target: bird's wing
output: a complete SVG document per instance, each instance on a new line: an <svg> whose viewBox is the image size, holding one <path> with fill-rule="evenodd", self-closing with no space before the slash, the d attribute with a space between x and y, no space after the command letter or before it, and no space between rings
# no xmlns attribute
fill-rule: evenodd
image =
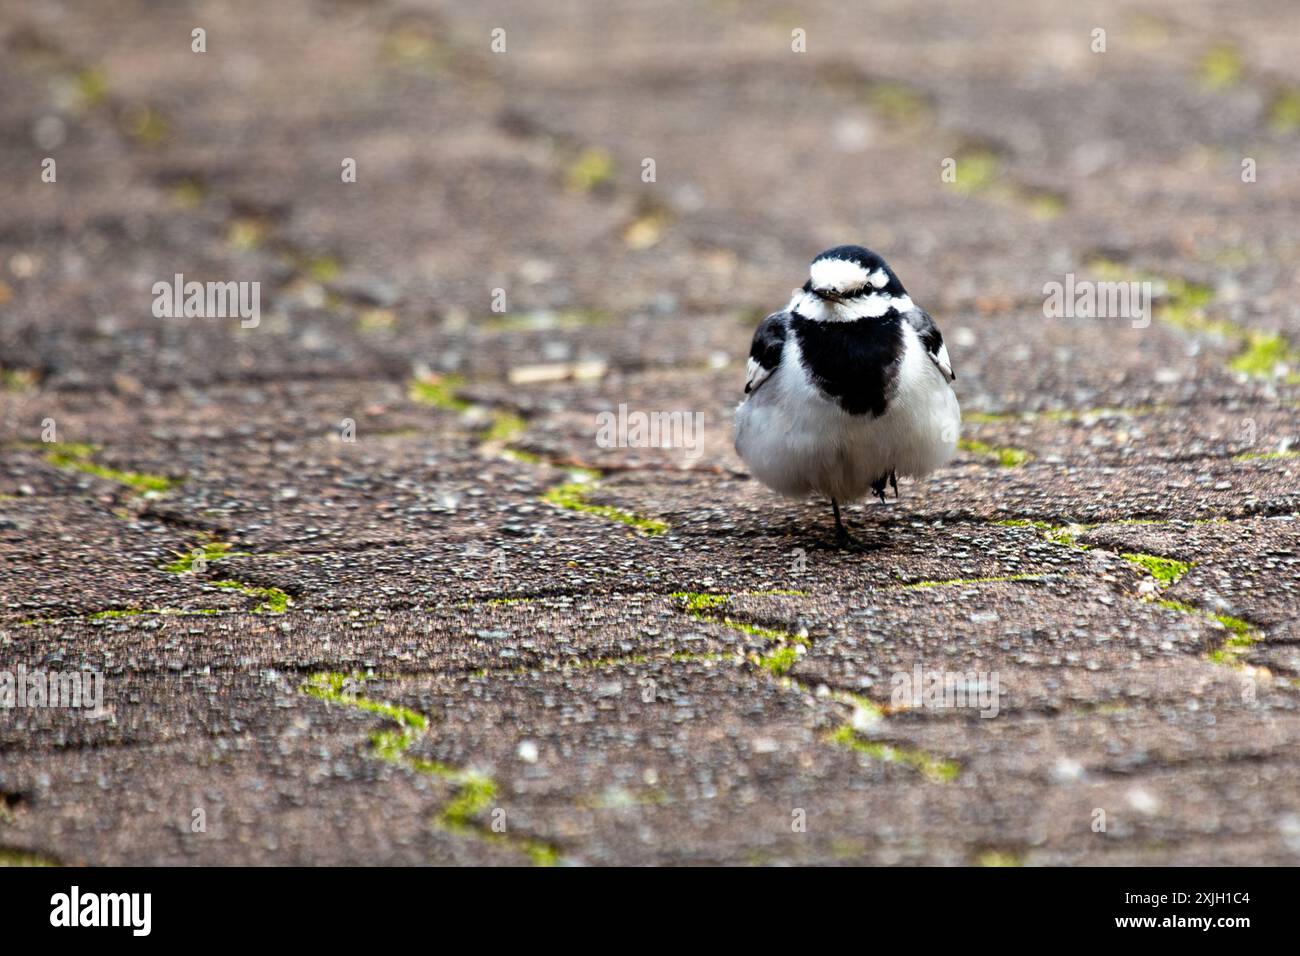
<svg viewBox="0 0 1300 956"><path fill-rule="evenodd" d="M955 380L955 375L941 333L929 314L917 307L906 313L904 317L918 334L930 357L948 381Z"/></svg>
<svg viewBox="0 0 1300 956"><path fill-rule="evenodd" d="M780 363L784 344L786 338L788 313L778 312L767 316L757 329L752 341L747 368L746 394L750 394L759 388Z"/></svg>

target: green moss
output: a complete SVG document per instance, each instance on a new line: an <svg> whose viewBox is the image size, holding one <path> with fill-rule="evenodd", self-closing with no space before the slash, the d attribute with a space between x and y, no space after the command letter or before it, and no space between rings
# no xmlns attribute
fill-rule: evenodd
<svg viewBox="0 0 1300 956"><path fill-rule="evenodd" d="M359 687L365 678L333 672L312 675L300 689L312 697L382 716L397 723L397 729L379 731L371 735L372 754L381 759L403 765L415 772L434 776L452 783L456 788L453 796L436 817L438 825L451 832L508 845L526 854L535 865L549 866L560 862L559 849L541 841L510 836L484 828L476 819L495 802L498 787L490 777L472 770L459 769L438 761L409 756L408 750L429 727L429 720L417 711L389 703L373 700L347 691L346 684L351 678Z"/></svg>
<svg viewBox="0 0 1300 956"><path fill-rule="evenodd" d="M252 553L244 552L235 552L231 550L232 546L228 543L217 541L209 541L186 552L176 552L178 559L163 566L162 570L172 573L181 574L193 571L194 564L201 557L208 564L231 558L240 557L252 557Z"/></svg>
<svg viewBox="0 0 1300 956"><path fill-rule="evenodd" d="M1157 600L1158 606L1182 613L1206 617L1216 622L1228 631L1230 635L1219 647L1208 652L1206 658L1212 662L1229 666L1238 666L1242 655L1260 639L1258 633L1249 622L1239 618L1214 612L1207 612L1186 603L1172 600Z"/></svg>
<svg viewBox="0 0 1300 956"><path fill-rule="evenodd" d="M1241 54L1234 45L1226 42L1217 44L1204 54L1198 64L1197 72L1202 85L1208 89L1217 90L1225 90L1233 87L1240 83L1244 72L1244 64Z"/></svg>
<svg viewBox="0 0 1300 956"><path fill-rule="evenodd" d="M182 209L192 209L198 207L206 199L207 190L202 181L191 178L186 178L173 185L169 191L170 199L175 206Z"/></svg>
<svg viewBox="0 0 1300 956"><path fill-rule="evenodd" d="M527 424L524 419L514 414L500 411L494 412L492 423L482 436L482 441L489 442L507 443L516 439L527 430Z"/></svg>
<svg viewBox="0 0 1300 956"><path fill-rule="evenodd" d="M412 401L456 412L463 412L472 407L471 403L456 396L455 390L463 384L463 379L458 376L432 376L415 380L409 383L408 396Z"/></svg>
<svg viewBox="0 0 1300 956"><path fill-rule="evenodd" d="M455 59L455 52L452 46L438 35L425 23L404 23L391 30L383 40L383 59L390 65L433 75L442 74L451 68Z"/></svg>
<svg viewBox="0 0 1300 956"><path fill-rule="evenodd" d="M725 605L729 595L720 594L689 592L675 592L669 596L685 601L685 610L694 616L700 616L705 612Z"/></svg>
<svg viewBox="0 0 1300 956"><path fill-rule="evenodd" d="M900 590L915 590L942 587L974 585L1023 581L1042 581L1043 574L1027 573L1002 576L962 578L937 581L923 581L901 585Z"/></svg>
<svg viewBox="0 0 1300 956"><path fill-rule="evenodd" d="M587 499L592 490L590 484L573 482L555 486L547 490L542 496L543 500L564 509L586 514L590 514L627 525L641 533L650 536L660 534L666 531L668 527L666 523L655 519L647 518L609 506L590 504Z"/></svg>
<svg viewBox="0 0 1300 956"><path fill-rule="evenodd" d="M1238 461L1263 460L1274 460L1291 459L1300 457L1300 450L1288 450L1281 451L1258 453L1243 453L1234 456L1233 460Z"/></svg>
<svg viewBox="0 0 1300 956"><path fill-rule="evenodd" d="M0 867L54 867L60 865L56 860L36 854L12 848L0 847Z"/></svg>
<svg viewBox="0 0 1300 956"><path fill-rule="evenodd" d="M963 438L958 440L958 447L963 450L996 460L1000 467L1009 468L1018 467L1030 459L1031 455L1026 451L1010 447L998 447L973 439Z"/></svg>
<svg viewBox="0 0 1300 956"><path fill-rule="evenodd" d="M742 621L738 621L726 616L708 613L724 606L730 595L683 592L675 592L672 597L685 600L685 609L690 615L699 619L712 621L757 637L770 640L808 646L808 639L786 631L768 628ZM766 592L774 594L799 592ZM765 592L745 592L753 594L761 594Z"/></svg>
<svg viewBox="0 0 1300 956"><path fill-rule="evenodd" d="M171 125L159 111L145 104L131 109L125 114L123 124L125 132L140 145L147 147L155 147L161 145L171 134Z"/></svg>
<svg viewBox="0 0 1300 956"><path fill-rule="evenodd" d="M1294 132L1300 128L1300 88L1289 86L1277 91L1269 108L1269 117L1270 125L1275 132L1284 135Z"/></svg>
<svg viewBox="0 0 1300 956"><path fill-rule="evenodd" d="M1011 519L994 522L995 526L1008 527L1029 527L1042 532L1045 539L1052 543L1082 551L1090 550L1090 546L1078 542L1078 536L1095 526L1086 524L1056 525L1043 521L1033 521L1025 519Z"/></svg>
<svg viewBox="0 0 1300 956"><path fill-rule="evenodd" d="M1270 377L1281 367L1292 369L1300 366L1300 355L1292 352L1286 340L1279 335L1255 332L1250 332L1246 347L1230 361L1229 365L1232 370L1256 377Z"/></svg>
<svg viewBox="0 0 1300 956"><path fill-rule="evenodd" d="M139 492L164 492L180 484L179 480L159 475L118 470L101 465L93 461L92 456L99 450L96 446L78 443L54 443L46 455L46 460L56 467L88 474L127 486Z"/></svg>
<svg viewBox="0 0 1300 956"><path fill-rule="evenodd" d="M338 260L328 256L305 256L300 263L300 268L309 278L318 283L324 284L335 280L342 274L342 265Z"/></svg>
<svg viewBox="0 0 1300 956"><path fill-rule="evenodd" d="M759 666L775 676L783 676L794 666L798 658L798 645L785 644L775 648L758 658L757 662Z"/></svg>
<svg viewBox="0 0 1300 956"><path fill-rule="evenodd" d="M556 312L542 310L516 315L495 315L485 320L481 324L494 331L548 331L553 330L574 331L595 326L607 325L613 322L615 317L612 313L598 309L572 309Z"/></svg>
<svg viewBox="0 0 1300 956"><path fill-rule="evenodd" d="M846 747L880 761L908 766L919 771L929 780L946 784L956 779L961 770L957 763L932 756L921 751L903 748L865 738L847 724L830 733L828 740L837 745Z"/></svg>
<svg viewBox="0 0 1300 956"><path fill-rule="evenodd" d="M446 806L440 815L440 819L443 825L454 832L460 832L470 828L478 815L491 806L496 797L497 789L496 784L489 778L475 774L465 774L458 779L459 789L455 797Z"/></svg>
<svg viewBox="0 0 1300 956"><path fill-rule="evenodd" d="M1115 281L1149 281L1163 285L1165 291L1154 309L1156 318L1189 332L1209 335L1239 343L1239 351L1227 362L1230 370L1257 377L1271 377L1281 369L1289 370L1288 381L1300 383L1300 353L1294 350L1283 336L1251 329L1226 320L1207 318L1206 309L1213 302L1214 294L1210 287L1189 282L1180 278L1138 273L1122 265L1106 260L1097 260L1090 264L1090 270Z"/></svg>
<svg viewBox="0 0 1300 956"><path fill-rule="evenodd" d="M954 176L953 181L945 183L955 191L967 195L983 191L991 187L998 179L1001 162L992 151L981 148L961 151L955 158Z"/></svg>
<svg viewBox="0 0 1300 956"><path fill-rule="evenodd" d="M1144 569L1154 577L1163 587L1175 583L1193 567L1193 563L1153 555L1138 553L1121 553L1122 558Z"/></svg>
<svg viewBox="0 0 1300 956"><path fill-rule="evenodd" d="M1019 867L1023 865L1022 859L1018 853L1012 851L992 850L987 850L978 855L976 862L980 867Z"/></svg>
<svg viewBox="0 0 1300 956"><path fill-rule="evenodd" d="M1166 410L1161 406L1152 405L1148 406L1118 407L1101 407L1085 409L1071 409L1049 410L1037 412L1010 412L996 413L963 411L962 416L963 422L973 424L992 424L1042 421L1058 421L1065 422L1082 420L1140 416L1157 413Z"/></svg>
<svg viewBox="0 0 1300 956"><path fill-rule="evenodd" d="M12 369L0 368L0 390L12 392L21 392L26 391L33 387L37 379L37 373L29 369ZM3 293L0 293L0 302L4 301Z"/></svg>
<svg viewBox="0 0 1300 956"><path fill-rule="evenodd" d="M1049 220L1059 217L1067 209L1067 201L1065 197L1058 193L1040 189L1027 190L1022 188L1020 192L1022 201L1028 208L1031 214L1042 220Z"/></svg>
<svg viewBox="0 0 1300 956"><path fill-rule="evenodd" d="M917 90L903 84L894 82L873 82L868 85L866 92L866 99L872 110L886 122L901 126L917 124L924 121L929 111L929 104L925 96Z"/></svg>
<svg viewBox="0 0 1300 956"><path fill-rule="evenodd" d="M583 149L570 163L565 172L565 179L570 188L582 192L589 192L609 184L613 180L614 168L613 159L607 150L596 148Z"/></svg>
<svg viewBox="0 0 1300 956"><path fill-rule="evenodd" d="M238 581L230 580L209 582L214 586L224 590L235 591L247 596L265 599L254 608L254 613L270 613L275 614L284 613L287 609L290 599L287 593L277 588L266 588L249 585Z"/></svg>
<svg viewBox="0 0 1300 956"><path fill-rule="evenodd" d="M107 101L109 88L105 73L97 68L87 68L78 72L74 78L74 89L78 104L83 109L92 109Z"/></svg>
<svg viewBox="0 0 1300 956"><path fill-rule="evenodd" d="M146 615L157 616L212 616L227 613L224 609L207 608L187 609L152 607L154 608L131 608L109 609L88 614L24 620L18 623L26 627L47 624L81 621L101 621Z"/></svg>
<svg viewBox="0 0 1300 956"><path fill-rule="evenodd" d="M534 453L515 448L507 448L502 450L501 454L505 458L525 464L537 466L545 463L545 459Z"/></svg>

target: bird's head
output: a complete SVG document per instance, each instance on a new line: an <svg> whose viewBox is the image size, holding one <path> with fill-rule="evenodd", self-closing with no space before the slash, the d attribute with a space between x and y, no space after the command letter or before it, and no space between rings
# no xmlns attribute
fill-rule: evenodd
<svg viewBox="0 0 1300 956"><path fill-rule="evenodd" d="M873 296L901 297L907 294L897 277L881 256L862 246L844 245L823 251L811 263L809 280L803 289L829 302L847 303Z"/></svg>

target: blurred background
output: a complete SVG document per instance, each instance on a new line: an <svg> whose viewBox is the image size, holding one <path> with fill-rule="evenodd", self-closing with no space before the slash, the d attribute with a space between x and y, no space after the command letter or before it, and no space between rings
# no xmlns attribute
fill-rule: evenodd
<svg viewBox="0 0 1300 956"><path fill-rule="evenodd" d="M1156 862L1295 861L1300 771L1294 757L1296 451L1300 356L1300 23L1291 0L1232 2L551 2L0 0L0 628L14 660L107 672L115 717L92 723L47 710L8 719L0 843L13 857L97 862L548 862ZM748 481L729 443L752 329L802 282L816 252L846 242L877 249L946 334L966 422L959 460L886 507L851 514L882 552L857 563L827 551L825 503L784 502ZM409 754L485 775L530 843L473 842L491 805L461 801L478 777L397 772L367 751L376 716L328 704L333 684L301 682L318 672L371 674L367 693L426 715L439 731L407 741ZM997 668L1009 695L997 722L885 715L890 675L931 666ZM600 445L595 416L618 406L704 415L704 451ZM1046 316L1046 283L1150 281L1155 319ZM184 281L259 283L259 320L156 315L154 285ZM820 807L828 824L792 835L789 807ZM1117 813L1110 842L1093 840L1092 808ZM207 807L212 838L191 840L187 820ZM643 706L642 681L656 682L672 707ZM1244 703L1243 673L1267 706Z"/></svg>

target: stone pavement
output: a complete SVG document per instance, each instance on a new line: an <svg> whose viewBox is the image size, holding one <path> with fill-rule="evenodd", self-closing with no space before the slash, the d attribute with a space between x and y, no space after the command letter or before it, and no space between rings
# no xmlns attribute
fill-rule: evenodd
<svg viewBox="0 0 1300 956"><path fill-rule="evenodd" d="M182 4L0 0L0 556L0 673L102 673L103 712L36 706L0 709L0 862L116 864L923 863L938 864L1295 863L1300 855L1300 583L1297 574L1300 444L1300 33L1289 1L1056 4L557 2ZM938 474L848 512L870 555L831 550L827 504L782 501L748 478L729 441L753 325L786 298L817 250L846 241L880 250L947 334L966 420L961 456ZM1044 284L1150 281L1155 319L1044 316ZM155 316L154 283L260 282L260 319ZM597 416L619 408L702 415L702 440L689 447L605 447Z"/></svg>

